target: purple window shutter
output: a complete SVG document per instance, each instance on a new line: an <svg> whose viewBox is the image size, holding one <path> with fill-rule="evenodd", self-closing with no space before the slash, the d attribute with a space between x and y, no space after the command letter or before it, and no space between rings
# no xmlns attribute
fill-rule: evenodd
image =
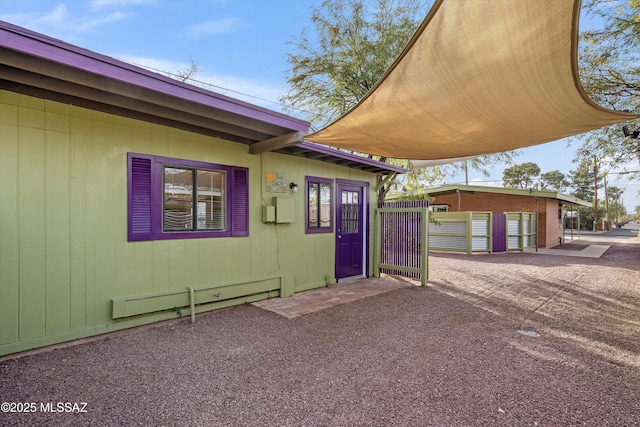
<svg viewBox="0 0 640 427"><path fill-rule="evenodd" d="M231 171L232 179L231 188L232 232L232 236L236 237L249 235L249 183L248 168L233 167Z"/></svg>
<svg viewBox="0 0 640 427"><path fill-rule="evenodd" d="M129 154L128 164L129 168L129 187L128 202L129 208L128 217L128 241L152 240L151 218L152 160L150 156L142 156Z"/></svg>

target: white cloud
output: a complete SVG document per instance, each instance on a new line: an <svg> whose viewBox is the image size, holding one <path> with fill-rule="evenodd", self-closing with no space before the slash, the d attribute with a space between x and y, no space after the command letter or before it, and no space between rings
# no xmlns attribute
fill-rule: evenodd
<svg viewBox="0 0 640 427"><path fill-rule="evenodd" d="M102 9L102 8L114 5L127 5L150 4L154 4L157 0L92 0L91 5L93 9Z"/></svg>
<svg viewBox="0 0 640 427"><path fill-rule="evenodd" d="M163 59L140 56L135 56L124 54L114 54L113 57L126 62L158 72L158 70L170 72L186 67L189 64Z"/></svg>
<svg viewBox="0 0 640 427"><path fill-rule="evenodd" d="M475 178L470 180L469 184L472 185L482 186L493 187L503 187L503 182L501 181L492 180L488 181L481 178Z"/></svg>
<svg viewBox="0 0 640 427"><path fill-rule="evenodd" d="M40 32L65 39L71 38L70 33L77 33L90 30L99 26L119 21L130 15L119 11L107 14L92 13L82 16L74 16L67 8L64 4L59 4L50 11L43 15L39 15L32 13L26 13L6 15L0 15L0 19Z"/></svg>
<svg viewBox="0 0 640 427"><path fill-rule="evenodd" d="M286 88L263 81L215 73L200 65L197 73L194 77L195 82L191 80L186 83L196 86L237 99L274 110L280 111L281 107L277 103L278 98L286 92ZM113 54L114 58L145 68L157 73L166 75L170 73L175 75L170 77L176 78L175 73L188 69L191 64L187 62L180 62L158 58L134 56L123 54Z"/></svg>
<svg viewBox="0 0 640 427"><path fill-rule="evenodd" d="M69 19L69 15L67 9L63 4L59 4L44 15L39 16L33 13L23 13L0 15L0 19L21 26L37 31L42 31L43 28L57 27L60 26Z"/></svg>
<svg viewBox="0 0 640 427"><path fill-rule="evenodd" d="M39 22L46 23L52 23L54 24L62 22L68 18L67 10L64 4L59 4L50 12L46 15L38 19Z"/></svg>
<svg viewBox="0 0 640 427"><path fill-rule="evenodd" d="M247 26L246 21L235 18L227 18L219 20L209 21L187 27L186 32L188 36L195 37L200 37L231 33L241 30Z"/></svg>
<svg viewBox="0 0 640 427"><path fill-rule="evenodd" d="M32 24L34 20L32 15L23 13L15 13L13 14L0 14L0 20L12 23L19 26L30 28L35 30L34 26L29 24Z"/></svg>
<svg viewBox="0 0 640 427"><path fill-rule="evenodd" d="M75 28L79 31L85 31L106 24L114 22L119 21L125 18L130 15L122 12L116 12L105 16L79 21Z"/></svg>
<svg viewBox="0 0 640 427"><path fill-rule="evenodd" d="M285 88L273 85L266 82L250 79L241 78L232 76L199 74L194 77L198 80L215 84L218 88L203 86L207 89L253 104L263 106L270 109L281 110L281 108L277 102L279 97L285 94L286 90Z"/></svg>

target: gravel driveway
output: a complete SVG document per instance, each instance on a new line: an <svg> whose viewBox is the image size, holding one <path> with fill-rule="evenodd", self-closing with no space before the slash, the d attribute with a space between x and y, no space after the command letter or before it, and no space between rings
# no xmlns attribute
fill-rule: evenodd
<svg viewBox="0 0 640 427"><path fill-rule="evenodd" d="M291 320L249 305L214 312L198 317L195 325L183 321L61 349L0 362L0 402L34 403L36 413L0 413L0 425L283 426L520 426L549 425L640 426L640 246L627 244L612 247L599 259L515 253L471 256L435 253L430 256L430 286L407 287ZM62 408L76 412L42 412Z"/></svg>

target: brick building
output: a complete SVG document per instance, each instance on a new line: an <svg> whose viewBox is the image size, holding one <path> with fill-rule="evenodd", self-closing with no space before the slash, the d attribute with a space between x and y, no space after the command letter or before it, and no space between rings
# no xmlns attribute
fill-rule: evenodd
<svg viewBox="0 0 640 427"><path fill-rule="evenodd" d="M509 212L525 212L538 214L538 246L542 248L555 246L561 243L563 236L563 218L566 211L573 210L578 206L592 206L590 203L574 197L553 191L523 190L519 189L460 185L450 185L426 190L427 195L431 197L430 204L435 210L454 212L471 211L488 211L498 214Z"/></svg>

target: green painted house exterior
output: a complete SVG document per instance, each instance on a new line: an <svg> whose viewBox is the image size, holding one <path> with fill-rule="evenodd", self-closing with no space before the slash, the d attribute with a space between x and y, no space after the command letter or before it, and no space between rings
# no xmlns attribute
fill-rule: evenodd
<svg viewBox="0 0 640 427"><path fill-rule="evenodd" d="M102 106L96 109L66 101L60 93L38 92L34 83L12 82L3 75L0 96L0 356L164 320L271 297L284 296L336 282L336 226L327 233L309 233L305 226L308 217L305 184L307 176L330 180L334 194L339 181L361 183L366 199L364 226L366 230L364 275L370 275L372 213L376 200L375 188L378 175L391 172L370 162L365 164L320 150L302 155L293 151L296 145L250 155L250 143L243 143L162 123L155 119L145 120ZM248 235L240 236L133 241L129 240L128 155L132 153L239 167L248 169ZM294 219L287 222L265 222L263 207L277 205L276 197L287 201ZM270 192L266 174L274 172L284 175L287 183L297 183L301 191ZM4 25L4 31L15 30L14 26ZM4 54L14 47L3 46Z"/></svg>

